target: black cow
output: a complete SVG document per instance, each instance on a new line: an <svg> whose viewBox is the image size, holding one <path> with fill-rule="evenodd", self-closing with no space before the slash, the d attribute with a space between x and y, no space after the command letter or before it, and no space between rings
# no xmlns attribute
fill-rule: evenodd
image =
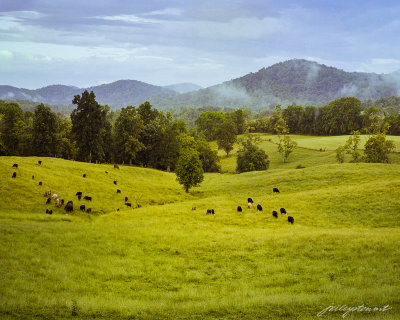
<svg viewBox="0 0 400 320"><path fill-rule="evenodd" d="M64 203L64 199L62 199L60 203L61 203L62 206Z"/></svg>
<svg viewBox="0 0 400 320"><path fill-rule="evenodd" d="M32 175L32 179L34 179L34 175Z"/></svg>
<svg viewBox="0 0 400 320"><path fill-rule="evenodd" d="M42 182L40 181L38 185L41 186L42 186Z"/></svg>
<svg viewBox="0 0 400 320"><path fill-rule="evenodd" d="M79 195L78 196L78 200L81 200L81 197L83 196Z"/></svg>
<svg viewBox="0 0 400 320"><path fill-rule="evenodd" d="M50 203L51 202L51 198L49 197L46 201L46 205Z"/></svg>
<svg viewBox="0 0 400 320"><path fill-rule="evenodd" d="M253 202L252 198L248 198L248 203L253 203Z"/></svg>
<svg viewBox="0 0 400 320"><path fill-rule="evenodd" d="M76 196L81 196L82 194L82 192L78 192L77 191Z"/></svg>
<svg viewBox="0 0 400 320"><path fill-rule="evenodd" d="M93 198L89 196L85 196L84 199L85 200L91 201L92 199Z"/></svg>
<svg viewBox="0 0 400 320"><path fill-rule="evenodd" d="M112 182L114 183L112 184L117 185L117 181L116 180Z"/></svg>
<svg viewBox="0 0 400 320"><path fill-rule="evenodd" d="M108 171L105 171L106 174L108 174Z"/></svg>
<svg viewBox="0 0 400 320"><path fill-rule="evenodd" d="M15 172L13 172L12 178L16 178L17 173Z"/></svg>
<svg viewBox="0 0 400 320"><path fill-rule="evenodd" d="M46 214L52 214L53 213L52 210L50 210L46 209Z"/></svg>
<svg viewBox="0 0 400 320"><path fill-rule="evenodd" d="M121 193L121 190L117 189L117 193Z"/></svg>
<svg viewBox="0 0 400 320"><path fill-rule="evenodd" d="M129 207L131 207L131 203L127 203L126 201L125 205Z"/></svg>
<svg viewBox="0 0 400 320"><path fill-rule="evenodd" d="M274 187L273 190L274 193L280 193L279 189Z"/></svg>
<svg viewBox="0 0 400 320"><path fill-rule="evenodd" d="M264 210L263 209L261 205L259 203L257 206L257 210L260 211Z"/></svg>
<svg viewBox="0 0 400 320"><path fill-rule="evenodd" d="M93 212L92 211L92 209L91 208L87 208L86 212L89 213Z"/></svg>
<svg viewBox="0 0 400 320"><path fill-rule="evenodd" d="M18 168L18 164L15 163L15 165L14 163L12 167L14 168Z"/></svg>
<svg viewBox="0 0 400 320"><path fill-rule="evenodd" d="M280 208L281 215L282 214L287 214L286 210L284 209L286 208Z"/></svg>
<svg viewBox="0 0 400 320"><path fill-rule="evenodd" d="M129 201L128 200L128 197L125 197L125 202Z"/></svg>
<svg viewBox="0 0 400 320"><path fill-rule="evenodd" d="M277 211L273 211L272 214L275 218L278 218L278 214Z"/></svg>
<svg viewBox="0 0 400 320"><path fill-rule="evenodd" d="M81 205L80 208L81 211L85 211L86 210L85 205Z"/></svg>
<svg viewBox="0 0 400 320"><path fill-rule="evenodd" d="M41 165L42 163L41 159L40 161L39 159L38 164Z"/></svg>
<svg viewBox="0 0 400 320"><path fill-rule="evenodd" d="M214 209L211 209L211 213L214 215L215 214Z"/></svg>
<svg viewBox="0 0 400 320"><path fill-rule="evenodd" d="M237 209L238 212L242 212L242 210L241 206L238 206Z"/></svg>
<svg viewBox="0 0 400 320"><path fill-rule="evenodd" d="M114 168L117 169L119 169L119 166L116 164L114 164Z"/></svg>
<svg viewBox="0 0 400 320"><path fill-rule="evenodd" d="M212 212L212 210L211 209L207 209L207 213L205 214L211 214Z"/></svg>
<svg viewBox="0 0 400 320"><path fill-rule="evenodd" d="M83 178L86 178L86 174L83 174Z"/></svg>
<svg viewBox="0 0 400 320"><path fill-rule="evenodd" d="M288 216L288 223L289 223L293 224L294 222L294 218L292 216Z"/></svg>
<svg viewBox="0 0 400 320"><path fill-rule="evenodd" d="M68 203L66 205L64 209L68 212L73 211L73 203L72 201L68 201Z"/></svg>

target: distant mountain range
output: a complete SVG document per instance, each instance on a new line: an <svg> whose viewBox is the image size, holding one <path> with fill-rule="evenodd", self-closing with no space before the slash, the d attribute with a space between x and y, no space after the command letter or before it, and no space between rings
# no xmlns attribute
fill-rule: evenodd
<svg viewBox="0 0 400 320"><path fill-rule="evenodd" d="M74 95L81 94L85 89L94 91L99 103L117 107L132 105L138 105L148 100L156 107L161 109L171 106L178 106L197 107L206 105L217 106L245 106L250 107L280 104L285 105L294 103L301 104L311 103L319 105L327 103L335 99L346 96L354 96L362 100L400 95L400 72L379 75L374 73L346 72L339 69L304 60L294 59L264 68L255 73L250 73L242 77L203 89L197 85L189 83L178 84L161 87L134 80L122 80L88 88L77 88L72 86L54 85L35 90L21 89L9 86L0 86L0 99L7 100L24 99L54 105L70 105Z"/></svg>

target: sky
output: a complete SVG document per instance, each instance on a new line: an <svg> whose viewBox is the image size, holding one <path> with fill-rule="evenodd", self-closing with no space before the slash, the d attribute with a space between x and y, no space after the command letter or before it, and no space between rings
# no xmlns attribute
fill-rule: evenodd
<svg viewBox="0 0 400 320"><path fill-rule="evenodd" d="M0 85L9 85L21 88L34 89L54 84L72 85L83 88L124 79L137 80L156 85L190 82L206 87L236 78L274 64L295 58L313 61L347 71L389 73L400 69L400 1L338 0L334 1L322 0L287 1L282 0L110 0L0 0Z"/></svg>

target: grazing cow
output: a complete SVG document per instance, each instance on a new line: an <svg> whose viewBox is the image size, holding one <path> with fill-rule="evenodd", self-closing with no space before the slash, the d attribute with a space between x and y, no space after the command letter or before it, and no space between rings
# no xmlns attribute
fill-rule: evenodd
<svg viewBox="0 0 400 320"><path fill-rule="evenodd" d="M17 173L15 172L13 172L12 178L16 178Z"/></svg>
<svg viewBox="0 0 400 320"><path fill-rule="evenodd" d="M83 178L86 178L86 174L83 174Z"/></svg>
<svg viewBox="0 0 400 320"><path fill-rule="evenodd" d="M72 201L68 201L68 203L66 205L64 209L68 212L73 211L73 203Z"/></svg>
<svg viewBox="0 0 400 320"><path fill-rule="evenodd" d="M86 210L85 205L81 205L80 208L81 211L85 211Z"/></svg>
<svg viewBox="0 0 400 320"><path fill-rule="evenodd" d="M273 193L280 193L279 189L275 187L273 189Z"/></svg>
<svg viewBox="0 0 400 320"><path fill-rule="evenodd" d="M47 210L46 208L46 215L49 211L48 208Z"/></svg>
<svg viewBox="0 0 400 320"><path fill-rule="evenodd" d="M84 199L85 200L91 201L92 199L93 198L89 196L85 196Z"/></svg>
<svg viewBox="0 0 400 320"><path fill-rule="evenodd" d="M51 198L54 200L58 198L58 195L57 194L53 194Z"/></svg>
<svg viewBox="0 0 400 320"><path fill-rule="evenodd" d="M38 185L41 186L42 186L42 182L40 181Z"/></svg>
<svg viewBox="0 0 400 320"><path fill-rule="evenodd" d="M211 209L207 209L207 213L205 214L211 214L212 212L212 210Z"/></svg>
<svg viewBox="0 0 400 320"><path fill-rule="evenodd" d="M287 214L286 210L284 209L286 208L280 208L281 215L282 214Z"/></svg>
<svg viewBox="0 0 400 320"><path fill-rule="evenodd" d="M47 192L46 190L44 196L47 197L51 195L51 190L47 190Z"/></svg>
<svg viewBox="0 0 400 320"><path fill-rule="evenodd" d="M117 181L116 180L112 182L114 183L112 184L117 185Z"/></svg>
<svg viewBox="0 0 400 320"><path fill-rule="evenodd" d="M117 193L121 193L121 190L117 189Z"/></svg>
<svg viewBox="0 0 400 320"><path fill-rule="evenodd" d="M288 216L288 223L289 223L293 224L294 222L294 218L292 216Z"/></svg>
<svg viewBox="0 0 400 320"><path fill-rule="evenodd" d="M78 195L78 200L80 201L82 196L80 195Z"/></svg>
<svg viewBox="0 0 400 320"><path fill-rule="evenodd" d="M64 203L64 199L61 200L61 205L65 204Z"/></svg>
<svg viewBox="0 0 400 320"><path fill-rule="evenodd" d="M32 175L32 179L34 179L34 175Z"/></svg>
<svg viewBox="0 0 400 320"><path fill-rule="evenodd" d="M89 213L93 212L92 211L92 209L91 208L87 208L86 212Z"/></svg>
<svg viewBox="0 0 400 320"><path fill-rule="evenodd" d="M12 167L14 168L18 168L18 164L15 163L15 165L14 163Z"/></svg>
<svg viewBox="0 0 400 320"><path fill-rule="evenodd" d="M50 210L46 209L46 214L52 214L53 213L52 210Z"/></svg>
<svg viewBox="0 0 400 320"><path fill-rule="evenodd" d="M278 218L278 214L277 211L273 211L272 214L275 218Z"/></svg>
<svg viewBox="0 0 400 320"><path fill-rule="evenodd" d="M128 197L125 197L125 202L129 201L128 200Z"/></svg>
<svg viewBox="0 0 400 320"><path fill-rule="evenodd" d="M41 165L42 163L41 159L40 161L39 159L38 164Z"/></svg>
<svg viewBox="0 0 400 320"><path fill-rule="evenodd" d="M194 206L193 208L192 206L192 211L195 211L196 210L196 206Z"/></svg>
<svg viewBox="0 0 400 320"><path fill-rule="evenodd" d="M49 197L46 201L46 205L50 203L51 202L51 198Z"/></svg>
<svg viewBox="0 0 400 320"><path fill-rule="evenodd" d="M76 196L81 196L82 194L82 192L78 192L77 191Z"/></svg>
<svg viewBox="0 0 400 320"><path fill-rule="evenodd" d="M211 213L214 215L215 214L214 209L211 209Z"/></svg>
<svg viewBox="0 0 400 320"><path fill-rule="evenodd" d="M116 164L114 164L114 168L117 169L119 169L119 166Z"/></svg>
<svg viewBox="0 0 400 320"><path fill-rule="evenodd" d="M106 174L108 174L108 171L105 171Z"/></svg>
<svg viewBox="0 0 400 320"><path fill-rule="evenodd" d="M249 202L248 205L248 209L251 209L252 207L252 203Z"/></svg>
<svg viewBox="0 0 400 320"><path fill-rule="evenodd" d="M131 207L131 203L127 203L126 201L125 205L129 207Z"/></svg>
<svg viewBox="0 0 400 320"><path fill-rule="evenodd" d="M166 204L162 201L161 201L157 204L159 205L163 205Z"/></svg>
<svg viewBox="0 0 400 320"><path fill-rule="evenodd" d="M120 210L118 207L117 212Z"/></svg>
<svg viewBox="0 0 400 320"><path fill-rule="evenodd" d="M62 204L60 199L57 199L56 202L56 207L61 207Z"/></svg>
<svg viewBox="0 0 400 320"><path fill-rule="evenodd" d="M261 205L259 204L257 204L257 209L258 211L262 211L263 209Z"/></svg>
<svg viewBox="0 0 400 320"><path fill-rule="evenodd" d="M242 210L241 206L238 206L237 209L238 212L242 212Z"/></svg>
<svg viewBox="0 0 400 320"><path fill-rule="evenodd" d="M252 198L248 198L248 203L253 203L253 202Z"/></svg>

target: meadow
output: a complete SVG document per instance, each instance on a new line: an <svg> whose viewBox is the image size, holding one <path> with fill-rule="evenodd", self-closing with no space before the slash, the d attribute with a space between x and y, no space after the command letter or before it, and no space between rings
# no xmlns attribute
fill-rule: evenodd
<svg viewBox="0 0 400 320"><path fill-rule="evenodd" d="M316 314L330 306L354 306L381 307L389 305L391 309L384 312L351 312L345 319L400 319L400 252L398 248L400 237L400 166L397 153L392 156L393 164L336 163L334 155L335 143L343 144L346 137L296 137L300 146L289 159L289 163L283 164L272 141L273 136L261 135L261 145L270 156L271 165L268 171L234 174L235 149L229 158L221 153L223 174L206 174L202 184L188 193L178 184L173 173L122 165L118 171L108 164L90 164L51 158L23 157L0 157L0 319L342 319L343 312L327 312L319 318ZM54 214L46 215L45 190L50 190L61 198L74 201L75 210L71 215L51 204ZM272 217L271 212L283 206L295 220L294 225L288 224L286 216ZM247 208L247 197L263 205L263 212ZM77 190L94 198L91 202L76 199ZM94 211L90 214L79 211L77 206L83 202ZM125 195L133 205L140 204L141 208L129 208L123 205ZM205 215L207 208L214 208L216 215ZM279 187L281 194L273 194L272 187ZM240 213L235 210L239 204L245 209ZM11 168L14 163L20 164L18 169ZM15 170L17 179L10 178ZM295 169L300 163L305 168Z"/></svg>

